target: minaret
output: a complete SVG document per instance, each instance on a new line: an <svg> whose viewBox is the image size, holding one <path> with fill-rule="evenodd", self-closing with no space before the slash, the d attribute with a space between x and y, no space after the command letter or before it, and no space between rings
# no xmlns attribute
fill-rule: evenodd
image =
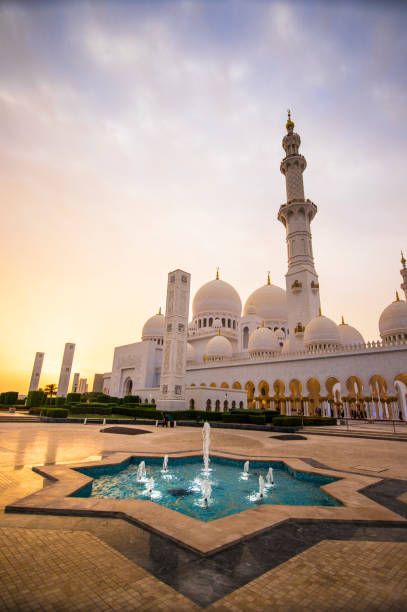
<svg viewBox="0 0 407 612"><path fill-rule="evenodd" d="M294 123L291 119L290 111L288 111L288 120L286 124L287 133L282 142L286 155L281 163L280 168L286 179L287 203L280 206L278 220L282 222L286 229L286 238L288 253L288 270L286 276L286 284L288 315L288 325L290 332L291 348L299 350L302 346L303 329L311 319L318 315L320 304L318 277L314 265L310 225L317 211L317 206L304 196L303 178L302 174L307 165L304 156L299 153L300 137L294 130Z"/></svg>
<svg viewBox="0 0 407 612"><path fill-rule="evenodd" d="M66 343L65 346L62 362L60 374L57 391L57 397L66 397L68 390L74 353L75 348L75 344L71 343Z"/></svg>
<svg viewBox="0 0 407 612"><path fill-rule="evenodd" d="M34 391L38 390L38 387L42 368L44 356L44 352L36 352L35 359L33 367L32 374L29 387L29 391Z"/></svg>
<svg viewBox="0 0 407 612"><path fill-rule="evenodd" d="M401 288L404 292L405 296L405 300L407 301L407 275L406 260L403 254L403 252L401 252L401 258L402 268L400 271L401 277L402 275L403 282L400 286Z"/></svg>
<svg viewBox="0 0 407 612"><path fill-rule="evenodd" d="M160 392L157 407L160 411L186 410L185 390L186 378L186 357L188 320L190 289L190 274L178 269L168 274L167 295L164 338L164 351L160 379Z"/></svg>

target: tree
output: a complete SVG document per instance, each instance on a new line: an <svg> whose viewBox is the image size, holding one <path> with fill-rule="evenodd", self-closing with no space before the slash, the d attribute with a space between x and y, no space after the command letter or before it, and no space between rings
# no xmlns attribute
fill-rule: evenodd
<svg viewBox="0 0 407 612"><path fill-rule="evenodd" d="M47 385L46 385L44 390L47 396L52 398L54 394L55 395L56 395L57 389L57 385L55 384L49 384Z"/></svg>

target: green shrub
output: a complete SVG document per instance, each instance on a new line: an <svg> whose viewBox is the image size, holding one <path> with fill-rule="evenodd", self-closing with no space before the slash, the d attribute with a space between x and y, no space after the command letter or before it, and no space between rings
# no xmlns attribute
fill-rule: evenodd
<svg viewBox="0 0 407 612"><path fill-rule="evenodd" d="M337 421L337 419L333 417L321 417L317 418L309 417L304 417L304 425L307 426L319 426L336 425Z"/></svg>
<svg viewBox="0 0 407 612"><path fill-rule="evenodd" d="M15 405L18 399L18 392L10 391L8 392L4 392L0 394L0 404L3 404L8 406L13 405Z"/></svg>
<svg viewBox="0 0 407 612"><path fill-rule="evenodd" d="M141 398L137 395L128 395L123 398L123 404L141 404Z"/></svg>
<svg viewBox="0 0 407 612"><path fill-rule="evenodd" d="M37 391L29 391L28 393L27 400L27 404L26 402L27 407L32 407L43 406L45 401L46 396L44 392L39 390L35 390Z"/></svg>
<svg viewBox="0 0 407 612"><path fill-rule="evenodd" d="M273 425L278 426L301 426L302 424L302 418L297 416L281 416L273 419Z"/></svg>
<svg viewBox="0 0 407 612"><path fill-rule="evenodd" d="M223 422L230 423L249 423L250 421L250 415L248 414L225 413L224 413L221 413L222 419Z"/></svg>
<svg viewBox="0 0 407 612"><path fill-rule="evenodd" d="M47 413L42 415L45 416L55 418L67 418L68 416L69 410L66 408L47 408L45 412Z"/></svg>
<svg viewBox="0 0 407 612"><path fill-rule="evenodd" d="M66 398L64 397L56 397L55 400L55 406L57 407L61 407L65 406L66 402Z"/></svg>
<svg viewBox="0 0 407 612"><path fill-rule="evenodd" d="M251 414L250 416L249 414L249 423L254 424L265 424L266 422L266 416L263 414L259 414L255 415Z"/></svg>
<svg viewBox="0 0 407 612"><path fill-rule="evenodd" d="M69 407L69 411L71 415L80 414L94 414L106 416L110 416L113 409L111 405L101 404L96 404L80 403L78 404L71 404Z"/></svg>
<svg viewBox="0 0 407 612"><path fill-rule="evenodd" d="M81 398L81 394L77 392L70 392L72 393L68 393L66 399L66 403L69 404L77 402L80 402Z"/></svg>
<svg viewBox="0 0 407 612"><path fill-rule="evenodd" d="M111 398L107 395L103 393L92 393L89 398L90 403L109 403L109 399Z"/></svg>
<svg viewBox="0 0 407 612"><path fill-rule="evenodd" d="M55 402L56 398L51 397L47 397L44 402L46 406L55 406Z"/></svg>
<svg viewBox="0 0 407 612"><path fill-rule="evenodd" d="M44 411L45 413L46 409L45 408L39 407L34 407L29 409L29 414L32 415L38 416Z"/></svg>

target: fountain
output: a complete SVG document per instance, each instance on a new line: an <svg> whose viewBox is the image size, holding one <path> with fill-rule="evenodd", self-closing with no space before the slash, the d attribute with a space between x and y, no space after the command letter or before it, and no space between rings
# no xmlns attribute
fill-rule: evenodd
<svg viewBox="0 0 407 612"><path fill-rule="evenodd" d="M273 486L274 486L274 481L273 468L271 467L269 467L266 477L266 482L268 487Z"/></svg>
<svg viewBox="0 0 407 612"><path fill-rule="evenodd" d="M106 425L106 418L104 418L103 421L103 425Z"/></svg>
<svg viewBox="0 0 407 612"><path fill-rule="evenodd" d="M204 472L207 473L209 472L209 464L210 460L209 458L210 436L210 426L208 422L205 422L203 428L202 434L203 438L203 452L204 468Z"/></svg>
<svg viewBox="0 0 407 612"><path fill-rule="evenodd" d="M146 473L145 462L143 461L141 461L137 469L137 480L138 482L142 481L146 479Z"/></svg>
<svg viewBox="0 0 407 612"><path fill-rule="evenodd" d="M210 482L206 479L202 481L201 488L202 496L206 504L208 504L209 500L210 500L212 488Z"/></svg>
<svg viewBox="0 0 407 612"><path fill-rule="evenodd" d="M261 500L264 496L264 480L263 476L260 475L259 478L259 497Z"/></svg>
<svg viewBox="0 0 407 612"><path fill-rule="evenodd" d="M152 476L148 481L146 489L148 495L151 496L153 492L154 484L154 480Z"/></svg>
<svg viewBox="0 0 407 612"><path fill-rule="evenodd" d="M244 470L243 470L245 474L248 474L249 472L249 461L246 461L244 464Z"/></svg>
<svg viewBox="0 0 407 612"><path fill-rule="evenodd" d="M168 466L168 455L165 455L163 461L163 471L166 472L168 471L167 464Z"/></svg>

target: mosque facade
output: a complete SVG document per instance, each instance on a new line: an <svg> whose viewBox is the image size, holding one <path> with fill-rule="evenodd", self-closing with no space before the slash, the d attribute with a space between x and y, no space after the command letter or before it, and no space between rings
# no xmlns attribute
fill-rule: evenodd
<svg viewBox="0 0 407 612"><path fill-rule="evenodd" d="M269 273L265 285L253 291L243 306L238 291L217 274L215 279L203 285L194 296L192 303L192 318L185 331L185 407L199 410L220 411L237 408L279 409L282 414L293 414L407 419L407 274L406 261L402 253L401 286L405 299L396 298L382 313L379 320L380 341L366 341L358 330L342 320L339 325L321 313L318 276L315 267L312 244L311 225L318 208L304 193L303 173L306 168L306 158L299 152L301 141L289 114L282 144L285 154L279 168L286 181L287 202L279 208L278 219L285 227L288 259L285 290L271 283ZM140 342L118 347L114 351L112 371L103 375L103 391L113 396L138 395L150 402L159 398L166 332L170 323L160 311L145 323Z"/></svg>

